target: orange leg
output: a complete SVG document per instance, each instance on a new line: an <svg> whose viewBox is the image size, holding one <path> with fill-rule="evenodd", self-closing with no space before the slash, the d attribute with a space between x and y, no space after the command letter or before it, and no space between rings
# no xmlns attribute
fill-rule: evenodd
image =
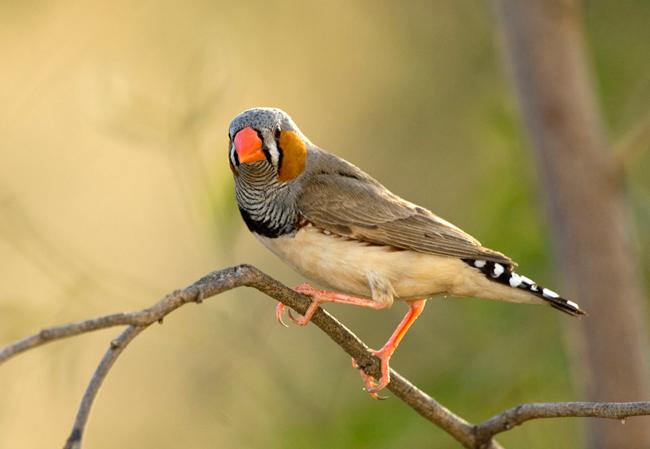
<svg viewBox="0 0 650 449"><path fill-rule="evenodd" d="M378 350L370 350L372 354L379 358L381 363L381 376L378 381L360 370L366 390L374 399L383 399L376 393L385 387L390 381L389 360L409 328L422 312L427 300L420 299L409 301L409 310L384 346ZM321 303L332 302L356 305L376 309L381 309L387 307L383 304L369 299L356 297L336 292L317 290L305 283L298 286L293 290L312 297L312 302L303 316L297 319L292 316L290 311L288 311L289 318L295 323L301 326L308 324ZM279 302L276 308L276 318L278 322L286 327L282 319L285 309L285 305ZM353 367L359 367L353 359Z"/></svg>
<svg viewBox="0 0 650 449"><path fill-rule="evenodd" d="M319 290L315 289L305 282L294 288L295 291L312 297L312 302L303 316L296 319L288 312L290 320L298 325L303 326L308 324L316 311L322 303L332 302L355 305L376 309L381 309L387 307L383 304L370 299L360 298L336 292ZM284 304L278 303L276 307L276 320L282 325L286 326L282 319L285 308Z"/></svg>
<svg viewBox="0 0 650 449"><path fill-rule="evenodd" d="M380 359L381 365L381 376L378 381L366 374L360 369L361 376L364 381L365 389L374 399L381 399L383 398L376 394L390 383L390 374L389 361L400 342L410 327L422 312L427 300L421 299L417 300L409 301L409 310L384 346L378 350L370 350L373 354ZM355 361L353 361L353 366L358 367Z"/></svg>

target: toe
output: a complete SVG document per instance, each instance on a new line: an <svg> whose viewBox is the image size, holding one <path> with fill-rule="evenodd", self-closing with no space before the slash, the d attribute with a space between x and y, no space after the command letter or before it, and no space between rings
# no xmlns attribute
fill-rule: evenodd
<svg viewBox="0 0 650 449"><path fill-rule="evenodd" d="M306 295L311 296L318 292L318 291L313 288L310 284L306 283L303 283L293 288L293 290L299 293Z"/></svg>
<svg viewBox="0 0 650 449"><path fill-rule="evenodd" d="M299 326L303 326L307 325L310 321L310 318L308 318L304 316L300 316L299 318L294 318L294 317L290 315L290 319L297 325Z"/></svg>
<svg viewBox="0 0 650 449"><path fill-rule="evenodd" d="M377 393L381 390L389 383L389 378L384 379L385 376L383 374L378 383L372 376L367 374L361 369L356 361L352 358L352 364L353 368L358 369L361 377L364 384L364 389L373 399L380 400L384 400L388 397L381 396Z"/></svg>
<svg viewBox="0 0 650 449"><path fill-rule="evenodd" d="M282 303L278 303L275 309L275 313L276 321L280 324L285 327L289 327L288 326L283 320L283 316L285 309L285 305Z"/></svg>

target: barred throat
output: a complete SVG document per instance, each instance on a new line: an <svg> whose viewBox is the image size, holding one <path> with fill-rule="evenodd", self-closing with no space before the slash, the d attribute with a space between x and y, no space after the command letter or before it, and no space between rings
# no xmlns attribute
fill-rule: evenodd
<svg viewBox="0 0 650 449"><path fill-rule="evenodd" d="M288 186L278 181L276 172L273 166L263 161L251 165L251 170L240 170L240 176L235 177L235 193L241 215L249 230L265 237L274 238L294 232L298 219L298 214L294 207L290 206Z"/></svg>
<svg viewBox="0 0 650 449"><path fill-rule="evenodd" d="M493 281L510 286L510 287L524 290L546 301L550 306L573 316L583 315L586 313L574 302L561 297L556 292L537 284L533 281L525 276L515 273L512 266L489 261L474 259L461 259L467 264L477 269L481 272L488 278Z"/></svg>

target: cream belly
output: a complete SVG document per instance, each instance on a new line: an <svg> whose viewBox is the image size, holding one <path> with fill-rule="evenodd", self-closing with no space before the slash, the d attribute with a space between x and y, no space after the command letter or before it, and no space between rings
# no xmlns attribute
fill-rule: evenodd
<svg viewBox="0 0 650 449"><path fill-rule="evenodd" d="M368 297L377 296L372 294L369 281L377 280L388 284L391 298L381 299L391 303L393 294L396 298L403 299L425 298L441 293L453 293L466 271L466 264L457 259L367 244L358 241L324 233L310 225L300 229L295 235L271 239L256 235L266 247L304 276L326 287L340 292Z"/></svg>
<svg viewBox="0 0 650 449"><path fill-rule="evenodd" d="M440 256L367 244L355 240L324 233L311 225L302 228L295 234L272 239L254 234L266 247L304 276L327 288L344 293L372 298L390 307L394 299L406 300L432 297L439 294L448 294L456 296L470 296L511 302L541 304L545 302L530 293L495 282L457 258Z"/></svg>

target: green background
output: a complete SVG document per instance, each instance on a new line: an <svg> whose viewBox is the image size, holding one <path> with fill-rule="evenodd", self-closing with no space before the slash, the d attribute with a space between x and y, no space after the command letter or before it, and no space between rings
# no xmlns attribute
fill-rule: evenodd
<svg viewBox="0 0 650 449"><path fill-rule="evenodd" d="M227 157L227 125L238 112L253 105L285 108L312 141L362 167L396 193L435 212L477 237L483 243L515 258L523 274L562 292L562 277L553 266L548 225L541 208L536 173L504 67L497 29L489 2L464 0L396 2L295 1L197 2L83 2L71 1L0 1L0 339L7 343L42 327L112 312L142 308L211 270L249 262L291 286L303 279L279 262L247 232L236 209ZM87 429L86 446L94 448L344 448L454 448L458 445L395 398L376 403L366 395L348 357L313 326L283 329L273 319L274 302L253 290L240 289L178 311L137 338L118 361L100 393ZM396 353L392 366L456 413L475 422L521 402L580 400L581 388L571 357L573 319L548 308L465 299L440 299L429 304ZM56 447L65 440L85 385L117 328L48 345L9 362L0 369L0 448ZM586 39L597 92L614 146L650 112L650 2L644 0L594 1L585 2ZM580 447L584 420L566 419L533 422L500 436L504 446L516 448ZM647 279L650 265L650 152L637 158L628 177L630 216ZM398 303L392 310L378 312L334 305L327 308L373 348L382 345L407 308Z"/></svg>

